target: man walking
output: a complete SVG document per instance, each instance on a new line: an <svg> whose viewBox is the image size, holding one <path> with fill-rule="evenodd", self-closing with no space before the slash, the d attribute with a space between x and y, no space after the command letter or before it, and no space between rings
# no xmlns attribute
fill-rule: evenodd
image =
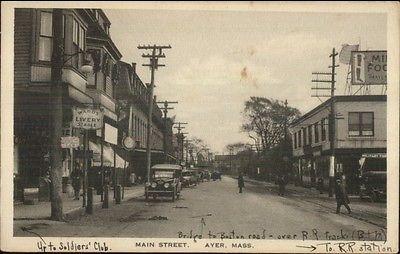
<svg viewBox="0 0 400 254"><path fill-rule="evenodd" d="M346 192L344 189L343 183L341 179L339 178L337 178L335 185L335 194L337 205L336 213L339 214L340 212L341 206L344 205L348 211L349 215L351 212L351 210L348 204L349 202L349 200Z"/></svg>
<svg viewBox="0 0 400 254"><path fill-rule="evenodd" d="M75 165L75 167L71 174L72 185L74 190L74 200L79 200L80 191L81 187L81 171L80 166L77 162Z"/></svg>
<svg viewBox="0 0 400 254"><path fill-rule="evenodd" d="M240 173L238 179L239 194L240 193L242 193L242 189L244 186L244 181L242 173Z"/></svg>

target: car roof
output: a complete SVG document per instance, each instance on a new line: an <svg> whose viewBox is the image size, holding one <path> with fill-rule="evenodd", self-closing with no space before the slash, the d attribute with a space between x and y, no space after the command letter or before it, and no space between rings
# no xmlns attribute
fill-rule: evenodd
<svg viewBox="0 0 400 254"><path fill-rule="evenodd" d="M164 170L182 170L182 167L180 165L172 164L156 164L151 167L151 169Z"/></svg>

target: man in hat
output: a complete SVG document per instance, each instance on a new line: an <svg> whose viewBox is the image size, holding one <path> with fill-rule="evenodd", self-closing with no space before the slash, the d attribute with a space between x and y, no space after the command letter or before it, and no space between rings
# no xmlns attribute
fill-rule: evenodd
<svg viewBox="0 0 400 254"><path fill-rule="evenodd" d="M349 202L349 200L346 192L344 191L342 179L338 177L336 180L335 185L335 194L337 205L336 213L339 214L341 206L344 205L348 211L349 215L351 212L351 210L348 204Z"/></svg>

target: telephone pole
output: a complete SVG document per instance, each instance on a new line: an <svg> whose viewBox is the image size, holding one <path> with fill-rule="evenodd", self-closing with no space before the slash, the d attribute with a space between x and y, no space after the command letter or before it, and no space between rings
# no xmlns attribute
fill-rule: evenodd
<svg viewBox="0 0 400 254"><path fill-rule="evenodd" d="M192 140L186 139L185 142L186 140L185 151L185 165L189 164L188 163L189 147L189 142L194 141Z"/></svg>
<svg viewBox="0 0 400 254"><path fill-rule="evenodd" d="M317 78L312 80L312 82L316 82L317 86L311 88L316 91L321 90L330 90L330 95L325 94L321 95L316 94L316 95L311 97L330 97L329 124L328 123L329 129L330 153L329 180L329 197L333 197L335 171L335 142L334 144L335 138L335 126L336 114L334 110L335 90L336 90L335 86L336 80L335 82L336 68L340 66L336 64L336 57L338 54L335 50L333 47L332 52L329 56L332 60L331 66L329 66L332 72L313 72L312 74L317 76ZM319 75L330 76L330 79L319 79ZM318 87L319 82L331 84L327 86Z"/></svg>
<svg viewBox="0 0 400 254"><path fill-rule="evenodd" d="M284 175L288 174L289 169L288 165L289 161L289 150L287 134L288 120L288 110L287 104L288 106L287 98L284 103L285 108L283 109L285 110L284 112L285 116L284 121L284 155L286 158L284 162L284 167L285 165L284 171L285 169Z"/></svg>
<svg viewBox="0 0 400 254"><path fill-rule="evenodd" d="M63 41L62 36L62 19L63 15L61 9L54 9L52 14L54 39L53 41L52 56L51 79L52 83L50 87L50 92L49 96L50 104L50 128L49 132L50 136L49 149L50 174L51 184L50 192L51 202L51 219L59 221L63 220L63 205L61 196L62 188L62 176L63 172L62 167L62 150L60 140L61 140L63 125L63 113L62 98L63 94L62 85L62 76L63 58L62 45Z"/></svg>
<svg viewBox="0 0 400 254"><path fill-rule="evenodd" d="M152 115L153 107L154 79L155 70L159 67L163 67L166 65L158 63L159 58L165 58L165 54L161 51L164 49L170 49L171 47L170 45L166 46L162 46L153 44L155 45L139 45L137 49L151 50L151 54L142 54L142 57L149 58L149 64L143 64L143 66L148 66L151 71L151 79L149 89L150 89L149 94L149 104L147 122L148 122L147 127L146 153L147 157L147 181L150 182L151 155L151 147L152 125Z"/></svg>
<svg viewBox="0 0 400 254"><path fill-rule="evenodd" d="M182 130L186 127L180 125L182 125L189 124L186 122L176 122L175 124L179 125L178 126L174 126L178 131L178 140L180 155L179 157L180 163L183 161L183 148L184 134L189 134L187 133L182 133L181 130Z"/></svg>
<svg viewBox="0 0 400 254"><path fill-rule="evenodd" d="M168 110L170 110L174 109L173 107L169 107L170 104L176 104L179 102L175 101L169 101L165 100L165 101L156 102L159 104L163 104L163 106L164 107L160 108L163 112L164 116L164 132L163 147L165 159L166 162L167 160L167 138L168 134L167 125L167 118Z"/></svg>

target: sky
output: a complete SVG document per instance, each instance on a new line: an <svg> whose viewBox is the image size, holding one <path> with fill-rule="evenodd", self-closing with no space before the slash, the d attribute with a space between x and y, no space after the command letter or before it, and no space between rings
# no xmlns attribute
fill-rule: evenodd
<svg viewBox="0 0 400 254"><path fill-rule="evenodd" d="M176 115L176 121L188 122L185 130L189 138L196 137L204 140L211 148L212 152L223 153L227 144L239 142L252 143L248 135L240 130L243 119L244 102L252 96L259 96L282 100L287 99L290 106L298 108L303 114L322 102L318 98L312 98L312 72L318 71L328 72L331 59L329 55L334 47L339 52L343 44L360 44L361 50L386 50L386 15L369 13L317 13L249 11L149 10L118 10L104 9L111 22L110 36L123 56L121 61L137 63L137 71L143 82L150 82L150 72L148 67L142 67L148 60L141 57L143 50L136 49L139 44L171 45L171 49L165 51L166 58L159 61L167 65L155 72L155 94L158 100L178 101L169 112L170 116ZM337 87L336 94L344 94L348 66L341 63L337 73Z"/></svg>

